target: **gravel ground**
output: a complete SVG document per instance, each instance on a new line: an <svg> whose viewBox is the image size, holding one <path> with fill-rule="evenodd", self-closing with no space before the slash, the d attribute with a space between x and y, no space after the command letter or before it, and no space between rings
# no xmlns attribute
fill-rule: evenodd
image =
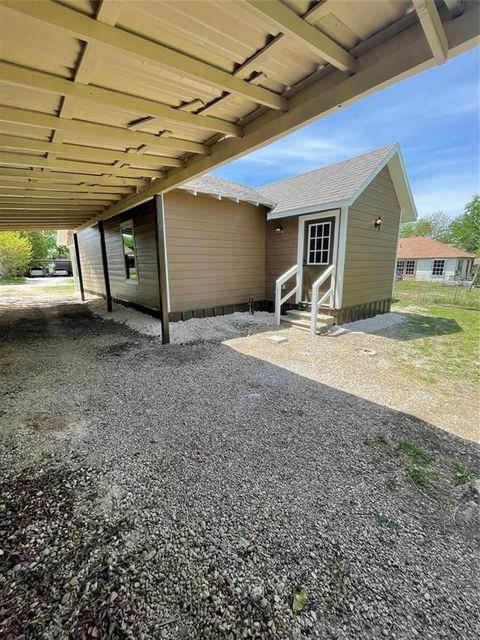
<svg viewBox="0 0 480 640"><path fill-rule="evenodd" d="M476 639L480 622L479 575L479 448L416 418L335 389L217 341L162 347L157 339L94 316L84 304L51 304L0 311L1 437L0 550L0 636L8 638L214 639L261 638L294 639L325 638ZM247 342L261 338L266 342L265 335L242 338Z"/></svg>

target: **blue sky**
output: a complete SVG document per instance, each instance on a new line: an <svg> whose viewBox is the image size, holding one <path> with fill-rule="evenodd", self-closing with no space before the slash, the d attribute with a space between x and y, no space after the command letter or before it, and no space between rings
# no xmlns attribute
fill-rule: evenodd
<svg viewBox="0 0 480 640"><path fill-rule="evenodd" d="M216 175L253 186L264 184L327 164L333 163L394 142L400 143L419 215L425 215L434 211L443 211L453 217L461 212L466 202L480 190L479 180L480 166L479 89L480 59L479 50L475 49L453 59L447 63L407 79L319 120L276 142L214 171Z"/></svg>

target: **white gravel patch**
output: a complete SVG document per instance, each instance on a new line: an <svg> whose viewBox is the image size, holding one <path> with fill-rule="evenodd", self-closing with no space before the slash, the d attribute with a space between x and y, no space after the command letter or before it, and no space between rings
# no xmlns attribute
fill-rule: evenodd
<svg viewBox="0 0 480 640"><path fill-rule="evenodd" d="M338 335L349 332L356 333L364 333L373 334L398 325L408 321L408 314L402 314L395 312L389 312L389 313L378 315L374 317L349 323L347 323L337 327L334 327L324 335Z"/></svg>
<svg viewBox="0 0 480 640"><path fill-rule="evenodd" d="M244 334L251 334L261 329L274 329L274 314L266 312L256 312L252 315L246 312L237 312L223 316L200 318L193 318L189 320L170 323L170 337L171 343L182 344L215 341L221 341ZM150 336L161 337L162 332L160 320L131 308L115 305L113 310L110 314L102 307L92 304L92 311L103 319L109 320L126 325L137 332Z"/></svg>

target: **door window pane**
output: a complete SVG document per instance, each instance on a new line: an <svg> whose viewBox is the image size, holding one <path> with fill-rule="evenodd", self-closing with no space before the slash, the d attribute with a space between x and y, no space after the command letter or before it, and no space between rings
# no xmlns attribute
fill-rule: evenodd
<svg viewBox="0 0 480 640"><path fill-rule="evenodd" d="M327 222L317 223L309 225L308 238L308 245L309 249L307 259L307 264L312 265L316 265L329 264L329 260L331 244L331 221Z"/></svg>

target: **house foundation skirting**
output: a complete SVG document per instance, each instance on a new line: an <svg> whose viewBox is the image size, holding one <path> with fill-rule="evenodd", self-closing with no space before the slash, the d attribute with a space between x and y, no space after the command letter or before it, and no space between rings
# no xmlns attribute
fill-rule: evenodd
<svg viewBox="0 0 480 640"><path fill-rule="evenodd" d="M250 302L244 302L235 304L195 309L169 312L169 322L175 322L188 320L192 318L199 318L221 316L231 314L237 312L248 312L250 309ZM132 308L138 311L159 319L161 318L161 311L157 309L153 309L137 303L128 301L114 297L111 297L113 301L126 307ZM252 301L252 307L254 311L263 311L267 310L267 300ZM87 289L84 292L106 299L106 295Z"/></svg>
<svg viewBox="0 0 480 640"><path fill-rule="evenodd" d="M322 308L321 312L325 314L333 316L335 320L335 324L342 324L368 318L389 312L391 307L391 299L386 299L338 309L326 309ZM282 314L289 310L299 309L299 305L286 303L282 307ZM272 301L266 301L266 310L270 312L274 312L276 304Z"/></svg>

